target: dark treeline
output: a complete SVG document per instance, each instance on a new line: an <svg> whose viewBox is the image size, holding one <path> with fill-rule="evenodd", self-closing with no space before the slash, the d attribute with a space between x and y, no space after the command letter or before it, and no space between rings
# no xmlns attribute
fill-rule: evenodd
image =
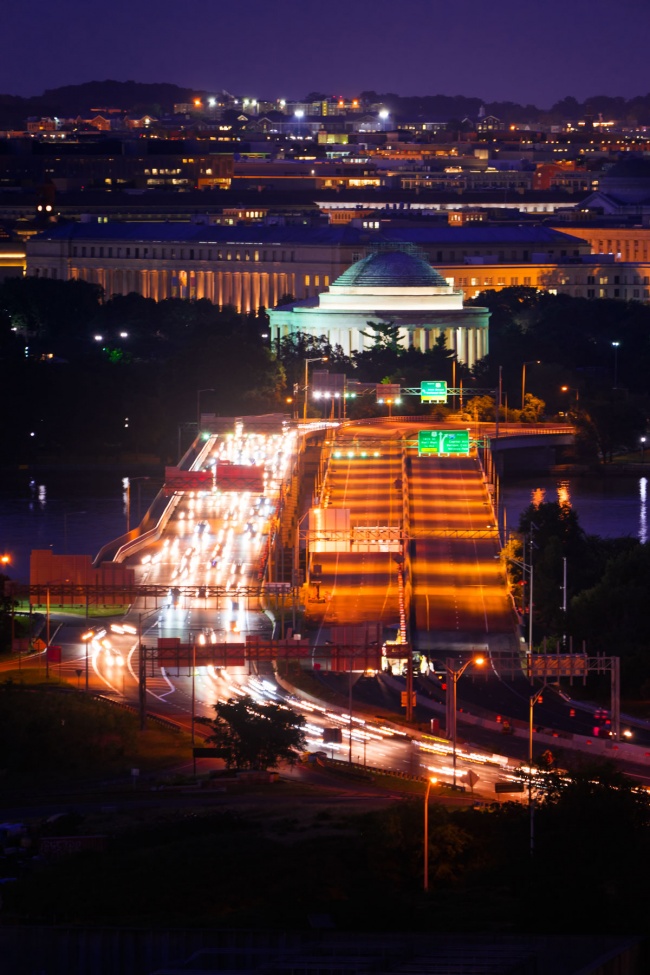
<svg viewBox="0 0 650 975"><path fill-rule="evenodd" d="M491 308L490 354L469 372L440 339L428 353L399 348L394 325L368 321L369 349L349 357L325 340L299 335L271 348L265 308L243 316L230 306L220 309L207 300L168 299L159 302L134 294L106 298L98 286L82 282L18 277L0 285L0 375L9 421L5 426L2 451L5 462L29 463L46 454L134 451L158 452L162 461L176 448L178 424L196 421L200 389L202 411L230 415L276 411L291 413L302 408L305 358L328 357L322 368L367 383L393 382L407 388L418 387L422 379L440 379L463 384L465 408L476 389L476 407L469 403L470 415L485 419L484 409L494 409L478 392L496 388L501 374L504 417L526 420L570 414L581 429L580 450L585 460L610 461L618 450L633 448L646 431L650 407L646 377L650 372L650 309L638 302L577 299L517 287L481 294L475 301ZM348 403L349 415L359 417L381 413L374 395L366 394ZM418 398L412 395L399 406L402 413L423 412ZM522 414L522 364L526 363L526 394L533 397Z"/></svg>
<svg viewBox="0 0 650 975"><path fill-rule="evenodd" d="M392 93L379 94L373 91L362 92L362 98L366 103L384 103L394 116L412 118L421 117L441 121L467 118L476 120L481 106L490 114L509 124L527 123L534 124L560 124L567 121L577 121L589 116L596 118L602 113L604 119L614 119L632 124L648 124L650 120L650 94L636 96L630 99L595 94L581 102L571 96L567 96L553 104L550 108L540 108L532 104L522 105L512 101L490 102L477 97L435 95L417 96L403 96Z"/></svg>
<svg viewBox="0 0 650 975"><path fill-rule="evenodd" d="M633 124L650 124L650 93L630 98L595 94L581 102L569 95L547 108L541 108L531 104L523 105L513 101L489 102L479 96L419 95L404 95L366 91L359 96L365 106L381 103L387 106L396 119L426 117L431 120L444 121L467 118L476 119L481 106L508 124L527 123L549 124L580 120L590 116L621 120ZM106 80L49 89L39 95L24 97L0 93L0 125L21 129L28 116L70 118L88 114L99 106L115 107L127 112L142 113L148 112L157 116L172 112L174 104L189 102L193 96L207 94L172 84ZM311 93L306 100L317 100L310 95L327 97L326 93Z"/></svg>

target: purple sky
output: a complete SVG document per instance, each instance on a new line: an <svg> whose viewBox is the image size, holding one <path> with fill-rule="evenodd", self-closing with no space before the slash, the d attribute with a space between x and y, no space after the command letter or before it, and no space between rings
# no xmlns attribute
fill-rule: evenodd
<svg viewBox="0 0 650 975"><path fill-rule="evenodd" d="M506 100L547 108L566 94L582 100L595 93L630 97L650 92L647 49L650 32L650 0L229 0L111 0L103 5L87 0L6 0L1 10L0 94L38 95L46 88L104 79L168 82L199 89L227 91L256 98L301 97L313 89L351 97L363 89L402 94L439 94L475 96L487 101Z"/></svg>

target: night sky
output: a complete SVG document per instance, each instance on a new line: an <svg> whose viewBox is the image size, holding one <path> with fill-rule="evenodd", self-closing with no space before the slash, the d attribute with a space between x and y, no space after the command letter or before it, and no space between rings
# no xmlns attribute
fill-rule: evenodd
<svg viewBox="0 0 650 975"><path fill-rule="evenodd" d="M582 100L597 93L628 98L650 92L647 49L650 38L650 0L328 0L111 0L104 5L86 0L6 0L0 7L0 94L37 95L46 89L93 80L168 82L203 90L222 90L257 98L300 98L312 90L351 97L366 89L403 95L441 94L473 96L486 101L511 101L547 108L567 94Z"/></svg>

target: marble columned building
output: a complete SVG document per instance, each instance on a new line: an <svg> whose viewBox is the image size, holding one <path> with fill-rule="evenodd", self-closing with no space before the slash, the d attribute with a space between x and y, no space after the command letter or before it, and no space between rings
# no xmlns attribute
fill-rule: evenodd
<svg viewBox="0 0 650 975"><path fill-rule="evenodd" d="M218 306L232 305L240 312L256 311L260 306L273 307L284 294L302 298L314 295L327 288L331 281L365 253L358 234L348 228L295 226L283 227L250 225L234 228L193 223L82 223L55 226L29 241L27 249L27 274L61 280L78 279L101 285L107 297L134 292L156 300L171 298L196 299L206 298Z"/></svg>
<svg viewBox="0 0 650 975"><path fill-rule="evenodd" d="M583 283L591 283L595 269L580 262L581 254L589 252L589 245L569 235L541 227L400 227L378 231L356 226L321 226L250 224L235 226L212 225L199 218L195 221L126 222L93 220L53 225L26 243L26 274L60 280L80 279L101 285L107 297L134 292L160 301L166 298L209 299L219 306L232 305L241 312L273 307L284 294L302 300L322 293L351 266L382 244L393 244L397 250L405 244L416 245L452 288L469 299L482 291L511 286L550 288L584 297ZM625 292L620 297L639 297Z"/></svg>
<svg viewBox="0 0 650 975"><path fill-rule="evenodd" d="M371 323L389 324L398 328L398 341L403 348L413 347L423 352L433 348L439 336L444 335L448 349L470 368L489 351L488 332L489 311L482 307L464 307L462 292L450 285L426 260L406 245L401 249L395 245L377 251L352 265L316 298L304 300L269 311L272 341L276 342L287 336L303 333L317 337L325 335L332 345L340 345L347 355L372 347L374 339Z"/></svg>

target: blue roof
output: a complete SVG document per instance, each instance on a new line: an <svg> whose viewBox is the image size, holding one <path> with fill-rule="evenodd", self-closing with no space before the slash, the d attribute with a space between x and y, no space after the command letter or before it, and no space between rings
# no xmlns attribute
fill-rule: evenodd
<svg viewBox="0 0 650 975"><path fill-rule="evenodd" d="M387 228L382 231L382 236L388 240L407 240L420 245L431 244L467 246L487 244L519 244L542 245L568 243L576 244L576 238L545 226L511 225L482 225L473 224L460 227L442 226L403 228Z"/></svg>
<svg viewBox="0 0 650 975"><path fill-rule="evenodd" d="M288 245L292 244L371 247L382 242L409 243L421 246L451 246L468 247L489 244L495 247L522 244L543 249L550 245L576 246L577 238L543 226L501 226L469 225L461 227L442 226L386 228L376 233L348 225L301 226L297 225L278 226L255 224L244 224L236 226L221 226L179 221L159 222L114 222L103 224L93 222L61 224L48 229L38 236L42 239L61 240L125 240L153 242L169 242L256 245Z"/></svg>
<svg viewBox="0 0 650 975"><path fill-rule="evenodd" d="M447 287L447 283L440 273L433 268L426 259L401 250L383 250L372 254L354 264L333 282L333 287L387 287L391 286L406 287Z"/></svg>
<svg viewBox="0 0 650 975"><path fill-rule="evenodd" d="M38 235L41 239L60 240L65 239L82 241L91 240L123 240L172 243L177 242L190 243L285 245L293 243L333 246L344 244L358 244L361 232L348 226L274 226L251 224L232 226L209 225L189 222L115 222L104 223L73 223L58 225Z"/></svg>

